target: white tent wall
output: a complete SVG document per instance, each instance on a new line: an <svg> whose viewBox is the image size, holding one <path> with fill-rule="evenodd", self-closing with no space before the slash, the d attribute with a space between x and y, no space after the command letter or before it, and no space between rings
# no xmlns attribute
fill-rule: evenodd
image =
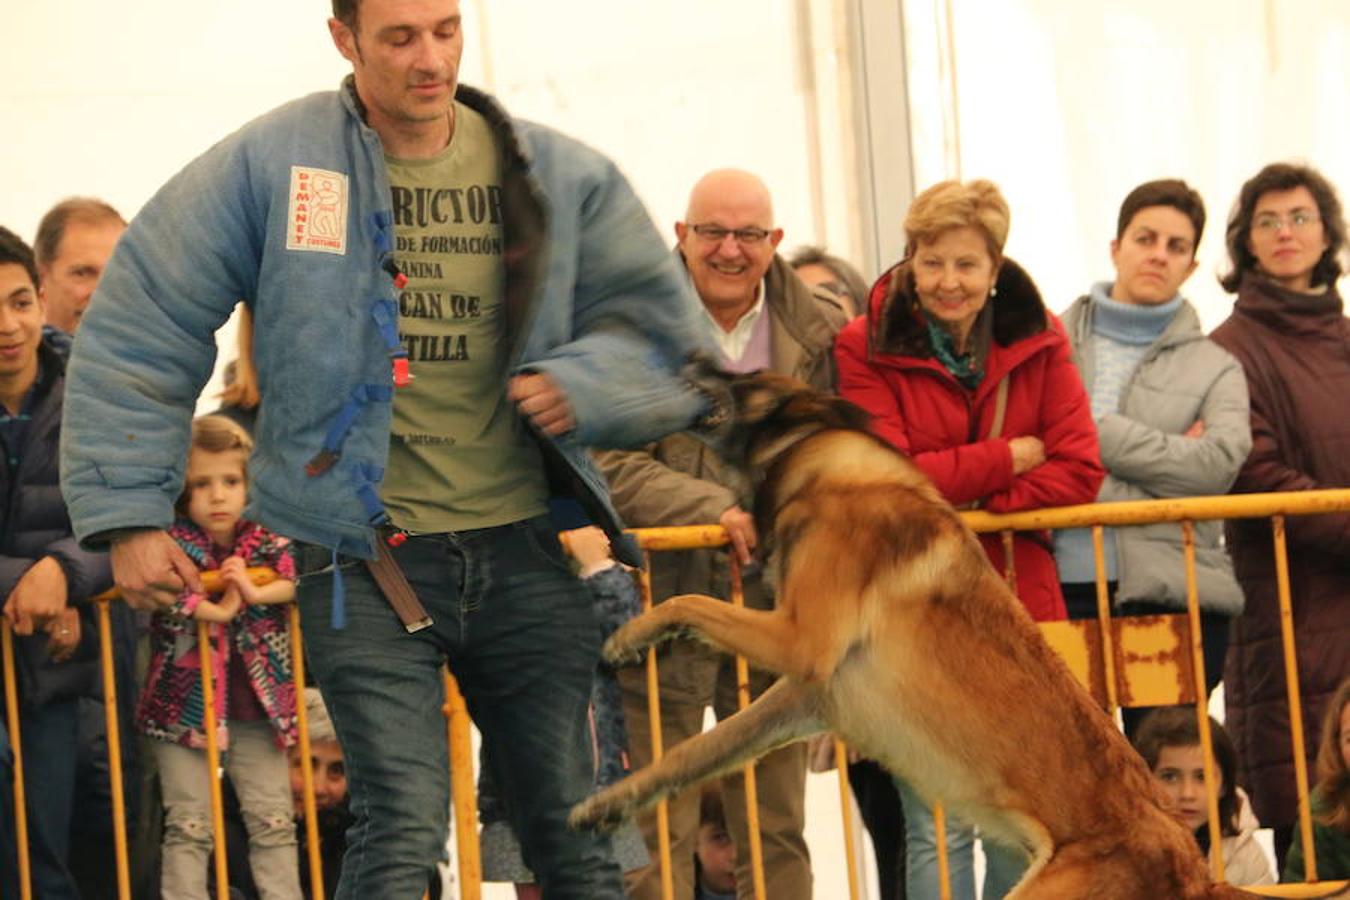
<svg viewBox="0 0 1350 900"><path fill-rule="evenodd" d="M1209 218L1199 251L1200 267L1182 291L1196 303L1207 328L1225 319L1232 304L1214 277L1229 266L1224 245L1225 220L1243 182L1272 160L1303 160L1318 168L1338 186L1343 200L1350 196L1350 7L1344 0L1094 0L913 0L905 4L915 182L921 187L947 177L990 177L1004 189L1013 213L1008 250L1036 278L1050 307L1060 312L1095 281L1112 278L1109 250L1120 202L1132 187L1151 178L1178 177L1190 182L1204 197Z"/></svg>

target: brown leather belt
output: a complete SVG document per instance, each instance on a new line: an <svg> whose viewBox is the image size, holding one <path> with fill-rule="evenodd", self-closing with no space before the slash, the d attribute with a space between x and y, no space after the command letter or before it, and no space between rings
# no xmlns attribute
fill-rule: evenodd
<svg viewBox="0 0 1350 900"><path fill-rule="evenodd" d="M408 579L395 560L387 542L381 538L376 540L376 558L365 561L370 573L408 633L415 633L432 625L433 621L417 597Z"/></svg>

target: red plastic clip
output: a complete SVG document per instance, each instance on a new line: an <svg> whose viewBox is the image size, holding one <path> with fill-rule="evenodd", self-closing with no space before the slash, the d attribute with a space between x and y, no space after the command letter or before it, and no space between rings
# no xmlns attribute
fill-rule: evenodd
<svg viewBox="0 0 1350 900"><path fill-rule="evenodd" d="M410 370L408 357L397 357L392 360L393 383L397 387L405 387L412 383L413 377Z"/></svg>
<svg viewBox="0 0 1350 900"><path fill-rule="evenodd" d="M323 449L308 462L305 467L306 476L316 477L331 469L338 459L339 454L333 450Z"/></svg>
<svg viewBox="0 0 1350 900"><path fill-rule="evenodd" d="M401 531L395 531L386 538L386 542L390 547L395 548L399 547L407 541L409 536L407 532Z"/></svg>
<svg viewBox="0 0 1350 900"><path fill-rule="evenodd" d="M408 276L400 271L394 276L393 281L394 287L398 290L404 289L408 283Z"/></svg>

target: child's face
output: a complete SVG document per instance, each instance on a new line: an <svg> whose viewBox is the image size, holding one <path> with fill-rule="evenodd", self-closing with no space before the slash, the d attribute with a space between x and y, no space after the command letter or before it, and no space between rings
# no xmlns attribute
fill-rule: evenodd
<svg viewBox="0 0 1350 900"><path fill-rule="evenodd" d="M243 456L239 451L209 452L194 449L190 454L186 477L186 483L189 490L188 517L218 544L227 546L233 543L238 523L245 505L247 492Z"/></svg>
<svg viewBox="0 0 1350 900"><path fill-rule="evenodd" d="M1198 745L1183 746L1168 746L1161 749L1153 773L1167 798L1167 812L1187 829L1193 831L1208 821L1202 747ZM1223 790L1222 775L1216 768L1216 776L1220 779L1219 794Z"/></svg>
<svg viewBox="0 0 1350 900"><path fill-rule="evenodd" d="M1350 770L1350 702L1342 706L1339 722L1339 745L1343 762L1347 770Z"/></svg>
<svg viewBox="0 0 1350 900"><path fill-rule="evenodd" d="M696 851L701 869L701 881L705 888L716 893L728 894L735 892L736 882L736 851L735 842L724 828L710 823L705 823L700 826Z"/></svg>
<svg viewBox="0 0 1350 900"><path fill-rule="evenodd" d="M334 740L311 741L311 760L316 806L316 810L327 810L337 806L347 797L347 785L344 756L338 742ZM303 769L298 747L292 747L289 752L290 778L295 814L298 818L303 816Z"/></svg>

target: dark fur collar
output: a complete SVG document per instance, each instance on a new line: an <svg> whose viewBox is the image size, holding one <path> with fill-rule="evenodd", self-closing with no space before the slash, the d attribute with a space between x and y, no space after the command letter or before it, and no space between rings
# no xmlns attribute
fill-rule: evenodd
<svg viewBox="0 0 1350 900"><path fill-rule="evenodd" d="M872 289L869 305L869 343L871 352L925 358L933 355L925 321L920 310L909 260L904 260L882 275ZM1043 299L1030 275L1012 259L1004 257L996 283L997 295L991 299L993 318L993 341L1001 346L1007 346L1045 331L1049 326L1049 319Z"/></svg>

